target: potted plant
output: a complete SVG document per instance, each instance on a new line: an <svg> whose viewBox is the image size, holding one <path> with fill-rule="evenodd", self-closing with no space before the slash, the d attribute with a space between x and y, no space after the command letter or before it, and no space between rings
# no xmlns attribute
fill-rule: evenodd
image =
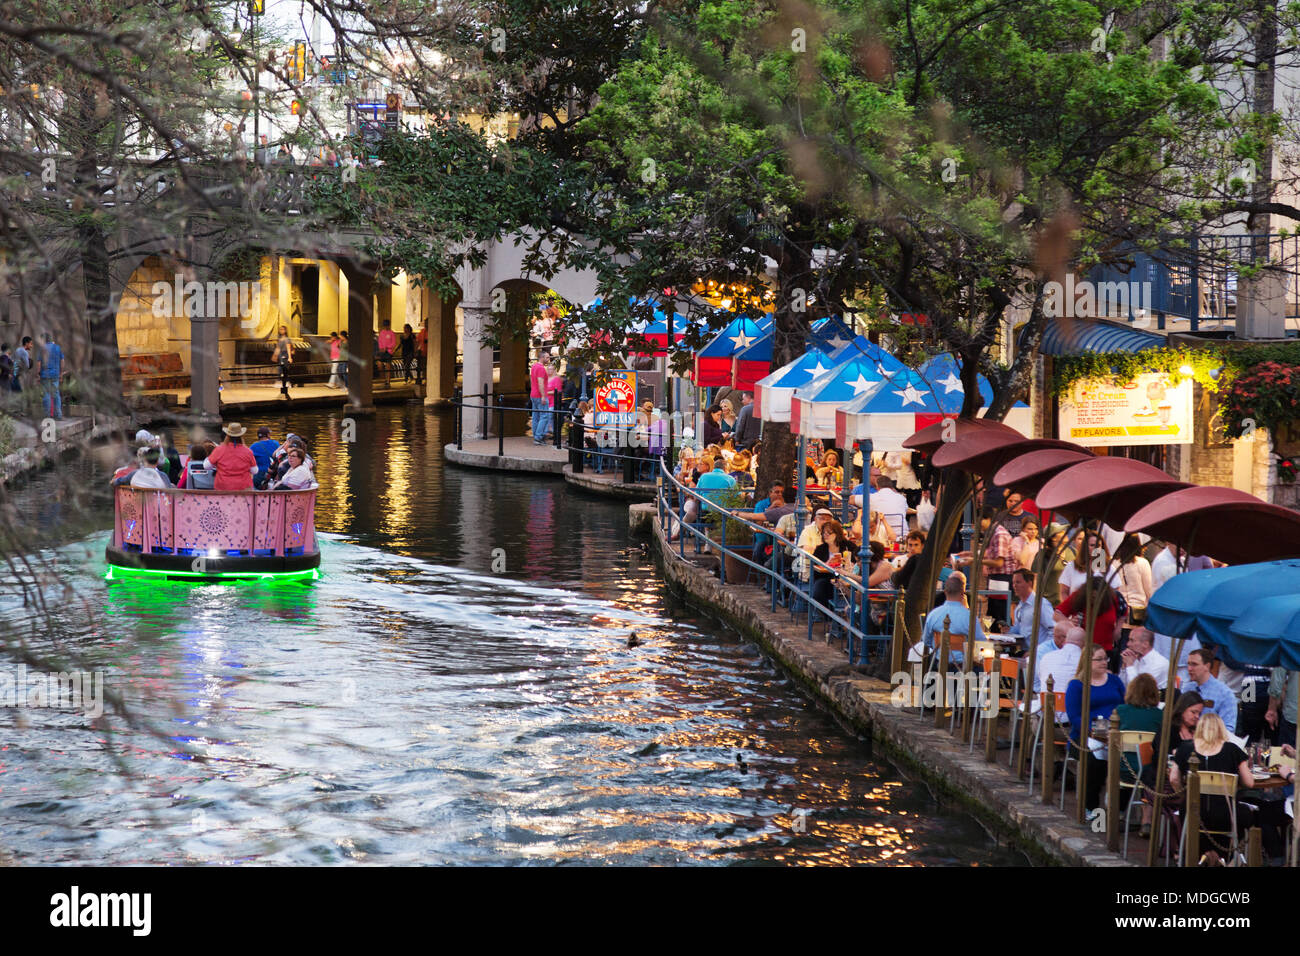
<svg viewBox="0 0 1300 956"><path fill-rule="evenodd" d="M726 580L733 582L744 581L749 566L734 555L741 554L747 558L752 550L755 537L754 529L741 520L728 516L724 516L723 512L752 510L752 504L748 496L739 488L712 493L712 503L704 520L709 526L708 536L713 543L712 549L725 563ZM725 551L722 545L725 540Z"/></svg>

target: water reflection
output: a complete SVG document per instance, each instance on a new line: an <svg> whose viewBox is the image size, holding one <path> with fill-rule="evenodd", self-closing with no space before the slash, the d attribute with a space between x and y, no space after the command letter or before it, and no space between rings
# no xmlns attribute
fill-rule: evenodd
<svg viewBox="0 0 1300 956"><path fill-rule="evenodd" d="M0 841L31 862L740 863L925 865L1024 862L992 844L972 820L938 811L928 793L866 758L860 745L809 704L753 647L707 622L670 613L648 556L627 540L625 507L572 495L560 482L443 468L439 436L445 421L409 406L355 421L356 441L346 441L348 423L323 413L268 424L305 435L315 451L322 480L318 520L323 540L323 576L315 583L214 585L101 580L102 531L87 540L85 514L67 515L50 530L63 578L93 598L91 612L56 606L50 636L83 653L157 732L113 722L111 735L70 713L33 710L21 730L0 710L0 726L13 745L0 756ZM87 507L106 528L108 495L95 493ZM103 466L87 461L87 487L95 487ZM492 574L494 556L502 555L505 573ZM626 647L634 628L644 645Z"/></svg>

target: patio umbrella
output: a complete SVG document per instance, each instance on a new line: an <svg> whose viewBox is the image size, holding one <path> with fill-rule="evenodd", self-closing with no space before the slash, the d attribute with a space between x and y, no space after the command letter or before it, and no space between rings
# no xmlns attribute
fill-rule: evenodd
<svg viewBox="0 0 1300 956"><path fill-rule="evenodd" d="M1289 670L1300 670L1300 594L1290 593L1262 598L1251 603L1231 624L1228 646L1234 657L1240 661L1261 666L1279 666Z"/></svg>
<svg viewBox="0 0 1300 956"><path fill-rule="evenodd" d="M1131 516L1124 527L1129 532L1142 531L1161 539L1177 543L1189 553L1205 554L1229 564L1251 563L1300 557L1300 513L1261 501L1248 493L1231 488L1211 486L1183 488L1152 502Z"/></svg>
<svg viewBox="0 0 1300 956"><path fill-rule="evenodd" d="M952 417L929 423L903 442L904 449L918 451L924 454L931 454L953 437L959 440L969 433L986 430L1003 431L1022 438L1020 433L1004 423L980 418L975 419L956 417Z"/></svg>
<svg viewBox="0 0 1300 956"><path fill-rule="evenodd" d="M811 349L793 361L772 372L754 384L754 414L764 421L789 422L791 417L791 404L795 390L810 383L836 366L829 354L816 349Z"/></svg>
<svg viewBox="0 0 1300 956"><path fill-rule="evenodd" d="M841 363L794 392L790 422L792 432L810 438L834 439L836 433L836 409L863 395L885 380L875 359L864 354L859 355Z"/></svg>
<svg viewBox="0 0 1300 956"><path fill-rule="evenodd" d="M1189 637L1194 631L1206 644L1230 644L1230 629L1244 608L1257 599L1290 594L1300 594L1300 560L1284 560L1186 572L1173 577L1154 593L1148 605L1147 626L1157 632L1175 637Z"/></svg>
<svg viewBox="0 0 1300 956"><path fill-rule="evenodd" d="M1039 491L1047 481L1065 469L1096 456L1086 449L1054 448L1046 448L1026 452L1008 461L997 470L993 477L994 484L1036 499Z"/></svg>
<svg viewBox="0 0 1300 956"><path fill-rule="evenodd" d="M763 320L757 320L742 316L735 317L708 343L696 353L693 378L697 387L727 386L731 384L732 360L735 354L749 347L761 338L771 324L770 314Z"/></svg>

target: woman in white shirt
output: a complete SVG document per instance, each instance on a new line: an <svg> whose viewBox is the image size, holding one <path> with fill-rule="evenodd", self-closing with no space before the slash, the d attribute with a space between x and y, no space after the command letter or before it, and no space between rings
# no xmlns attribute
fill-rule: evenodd
<svg viewBox="0 0 1300 956"><path fill-rule="evenodd" d="M1130 535L1124 541L1117 554L1116 561L1112 563L1111 583L1123 596L1130 609L1129 621L1140 625L1145 619L1146 608L1154 590L1150 562L1140 554L1141 545L1136 536Z"/></svg>
<svg viewBox="0 0 1300 956"><path fill-rule="evenodd" d="M317 486L311 469L301 449L294 447L289 450L288 455L290 466L289 470L280 481L276 483L272 490L300 490Z"/></svg>

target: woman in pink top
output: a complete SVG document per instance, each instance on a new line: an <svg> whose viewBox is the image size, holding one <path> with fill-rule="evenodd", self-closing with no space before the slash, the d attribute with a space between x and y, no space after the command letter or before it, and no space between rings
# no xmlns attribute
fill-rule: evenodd
<svg viewBox="0 0 1300 956"><path fill-rule="evenodd" d="M251 450L243 444L242 437L247 429L237 423L232 423L222 429L228 438L208 456L209 468L216 471L214 489L220 491L253 489L253 476L257 470L256 460Z"/></svg>

